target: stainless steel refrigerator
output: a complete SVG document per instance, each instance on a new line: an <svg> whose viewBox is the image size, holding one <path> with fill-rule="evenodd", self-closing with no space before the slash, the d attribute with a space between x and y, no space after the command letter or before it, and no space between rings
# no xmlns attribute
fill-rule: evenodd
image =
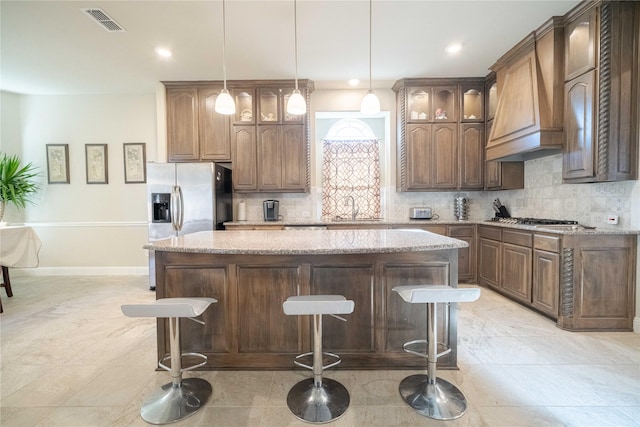
<svg viewBox="0 0 640 427"><path fill-rule="evenodd" d="M212 163L147 163L148 232L149 241L153 241L193 233L199 231L224 229L223 223L233 219L232 189L232 170L222 164ZM150 289L154 290L156 281L154 251L149 251L149 281Z"/></svg>

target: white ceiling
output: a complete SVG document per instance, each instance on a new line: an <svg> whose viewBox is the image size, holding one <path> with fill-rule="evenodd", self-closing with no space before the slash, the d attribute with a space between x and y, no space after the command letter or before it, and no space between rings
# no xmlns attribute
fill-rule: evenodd
<svg viewBox="0 0 640 427"><path fill-rule="evenodd" d="M153 93L157 81L182 80L222 80L222 1L15 1L1 0L0 5L1 32L0 89L13 92L36 94ZM526 0L514 1L426 1L374 0L372 10L372 61L374 88L389 88L396 79L412 77L484 76L497 58L551 16L564 14L576 4L577 0L559 1ZM298 0L298 76L316 81L316 88L345 88L347 79L357 77L363 80L361 87L368 85L368 32L369 2L365 0ZM259 0L226 0L227 78L231 80L252 79L290 79L294 77L294 24L293 1ZM101 8L127 31L108 33L80 10L87 7ZM453 40L464 43L464 50L454 57L443 50ZM170 60L158 58L153 49L160 45L170 48L174 54Z"/></svg>

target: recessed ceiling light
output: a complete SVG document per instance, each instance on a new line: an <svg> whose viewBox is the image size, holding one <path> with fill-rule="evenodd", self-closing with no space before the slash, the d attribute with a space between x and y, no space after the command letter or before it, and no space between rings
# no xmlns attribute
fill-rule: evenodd
<svg viewBox="0 0 640 427"><path fill-rule="evenodd" d="M356 78L353 78L348 80L348 84L353 87L358 86L360 82L360 80Z"/></svg>
<svg viewBox="0 0 640 427"><path fill-rule="evenodd" d="M155 50L158 55L165 58L168 58L172 56L172 52L168 49L160 47L157 47Z"/></svg>
<svg viewBox="0 0 640 427"><path fill-rule="evenodd" d="M462 48L462 44L460 43L451 43L445 48L446 52L451 54L458 53Z"/></svg>

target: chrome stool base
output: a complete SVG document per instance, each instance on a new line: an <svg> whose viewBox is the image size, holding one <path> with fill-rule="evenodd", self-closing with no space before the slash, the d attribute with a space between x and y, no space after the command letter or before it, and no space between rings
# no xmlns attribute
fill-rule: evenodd
<svg viewBox="0 0 640 427"><path fill-rule="evenodd" d="M435 383L430 384L428 375L410 375L402 380L399 387L400 393L404 401L416 411L423 416L438 420L451 420L459 418L466 412L467 406L466 398L458 388L449 382L441 378L437 378Z"/></svg>
<svg viewBox="0 0 640 427"><path fill-rule="evenodd" d="M182 379L180 385L176 386L171 382L164 385L145 401L141 409L140 413L142 417L147 423L159 425L172 423L188 417L192 415L204 405L212 393L212 387L210 383L204 379L194 378Z"/></svg>
<svg viewBox="0 0 640 427"><path fill-rule="evenodd" d="M287 397L287 404L290 410L297 418L310 423L326 423L334 420L340 417L345 413L349 406L350 400L350 396L346 388L340 383L331 379L323 378L321 385L317 387L313 378L308 378L297 383L290 390Z"/></svg>

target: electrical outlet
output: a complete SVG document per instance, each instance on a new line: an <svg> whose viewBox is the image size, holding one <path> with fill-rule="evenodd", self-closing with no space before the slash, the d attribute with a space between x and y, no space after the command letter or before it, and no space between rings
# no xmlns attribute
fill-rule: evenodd
<svg viewBox="0 0 640 427"><path fill-rule="evenodd" d="M619 219L618 215L610 214L608 216L607 214L606 220L607 224L617 225L619 223Z"/></svg>

